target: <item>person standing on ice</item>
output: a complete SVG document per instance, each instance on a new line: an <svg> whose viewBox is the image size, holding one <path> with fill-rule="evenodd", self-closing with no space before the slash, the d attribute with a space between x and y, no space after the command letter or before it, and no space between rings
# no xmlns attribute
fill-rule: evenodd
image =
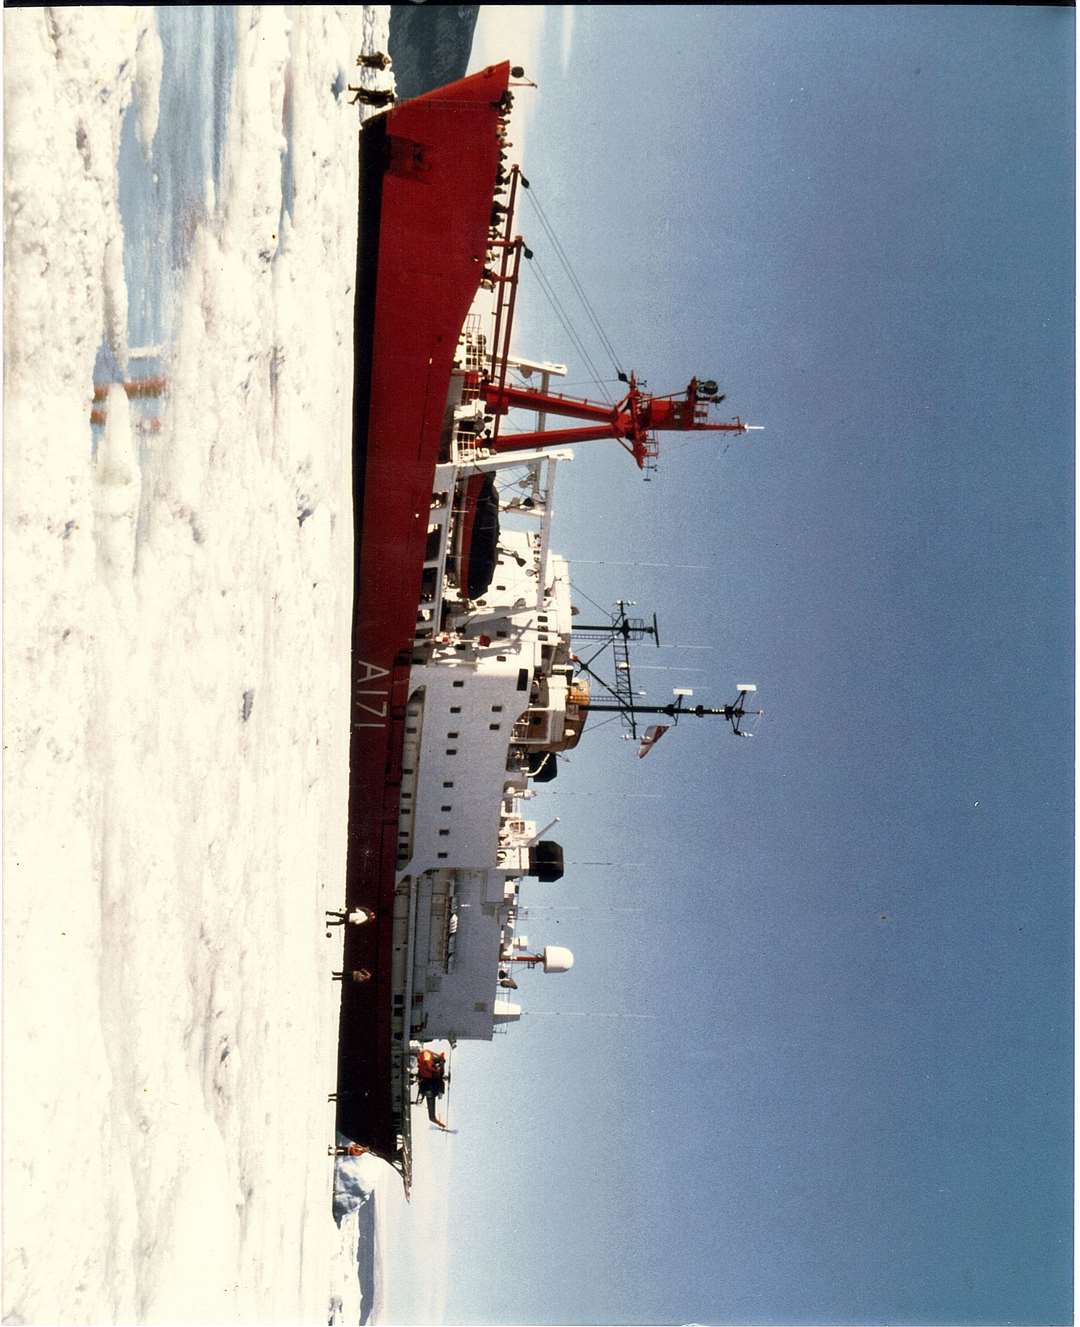
<svg viewBox="0 0 1080 1327"><path fill-rule="evenodd" d="M327 926L343 925L347 923L351 925L363 925L374 918L375 914L374 909L358 907L347 912L342 910L326 910Z"/></svg>
<svg viewBox="0 0 1080 1327"><path fill-rule="evenodd" d="M425 1048L417 1053L417 1078L420 1097L425 1100L429 1119L439 1127L445 1130L448 1126L436 1116L436 1099L442 1096L448 1079L446 1072L446 1058L444 1054Z"/></svg>
<svg viewBox="0 0 1080 1327"><path fill-rule="evenodd" d="M351 105L361 104L378 108L385 108L396 104L396 97L393 90L385 89L371 89L349 85L346 90L354 94L350 101Z"/></svg>

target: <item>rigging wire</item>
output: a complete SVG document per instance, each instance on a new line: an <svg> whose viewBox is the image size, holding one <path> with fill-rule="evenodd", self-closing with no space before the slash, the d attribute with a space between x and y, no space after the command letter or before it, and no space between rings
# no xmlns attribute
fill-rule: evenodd
<svg viewBox="0 0 1080 1327"><path fill-rule="evenodd" d="M622 715L617 713L601 721L588 723L582 731L587 734L595 732L601 727L621 719Z"/></svg>
<svg viewBox="0 0 1080 1327"><path fill-rule="evenodd" d="M600 1013L592 1011L538 1010L530 1009L523 1012L531 1018L537 1016L598 1018L619 1019L643 1021L657 1021L658 1015L652 1015L622 1012L612 1013Z"/></svg>
<svg viewBox="0 0 1080 1327"><path fill-rule="evenodd" d="M613 344L601 325L594 308L574 270L534 190L530 189L526 195L529 199L560 260L566 274L583 305L590 320L611 360L620 381L625 380Z"/></svg>
<svg viewBox="0 0 1080 1327"><path fill-rule="evenodd" d="M600 612L610 615L610 609L602 606L594 599L590 596L578 585L571 581L569 583L573 591L589 601Z"/></svg>
<svg viewBox="0 0 1080 1327"><path fill-rule="evenodd" d="M594 363L550 281L539 262L535 256L528 270L534 273L543 292L551 305L568 337L592 375L590 381L596 386L607 401L611 404L612 399L599 370Z"/></svg>

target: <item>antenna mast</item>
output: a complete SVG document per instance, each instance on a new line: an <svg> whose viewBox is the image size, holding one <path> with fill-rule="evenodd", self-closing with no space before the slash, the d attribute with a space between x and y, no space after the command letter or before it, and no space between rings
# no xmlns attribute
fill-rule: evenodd
<svg viewBox="0 0 1080 1327"><path fill-rule="evenodd" d="M657 620L654 613L651 627L641 618L629 618L626 609L633 606L632 601L618 600L608 624L587 624L572 627L574 637L599 642L599 647L587 660L577 659L578 669L603 688L611 700L594 701L591 696L583 708L586 713L611 713L621 715L628 740L639 739L637 717L664 715L672 720L672 724L651 728L644 738L640 755L645 755L661 734L687 714L696 717L717 716L726 719L736 736L748 737L753 735L744 725L744 721L764 714L764 710L746 710L748 698L757 691L756 684L741 683L737 685L737 698L733 703L717 707L691 706L684 703L693 693L690 688L673 689L674 702L661 706L638 704L633 682L629 647L631 642L651 637L656 645L660 644ZM591 667L596 659L610 646L614 659L614 682L610 683Z"/></svg>

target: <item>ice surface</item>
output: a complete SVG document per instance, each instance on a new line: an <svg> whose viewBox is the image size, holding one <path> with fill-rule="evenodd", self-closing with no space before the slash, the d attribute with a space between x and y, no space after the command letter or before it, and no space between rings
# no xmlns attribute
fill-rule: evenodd
<svg viewBox="0 0 1080 1327"><path fill-rule="evenodd" d="M122 372L127 364L128 312L116 178L122 115L134 98L139 146L152 155L163 72L151 9L10 10L5 20L5 611L4 1318L12 1322L324 1322L332 1296L355 1322L357 1292L342 1280L343 1239L331 1216L336 992L329 978L341 941L325 939L322 910L342 903L345 848L351 540L349 454L356 207L356 111L332 91L361 50L385 47L386 10L299 7L236 11L236 59L217 207L195 228L165 364L169 385L159 432L139 462L128 400L113 386L95 456L89 419L96 353L103 337ZM280 235L286 89L291 100L292 208Z"/></svg>

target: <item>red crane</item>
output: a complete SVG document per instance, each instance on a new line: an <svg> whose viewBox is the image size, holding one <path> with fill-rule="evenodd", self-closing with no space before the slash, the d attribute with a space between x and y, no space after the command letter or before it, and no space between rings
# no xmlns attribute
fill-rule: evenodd
<svg viewBox="0 0 1080 1327"><path fill-rule="evenodd" d="M627 394L614 405L508 384L489 383L481 392L487 409L499 417L516 407L593 422L573 428L527 432L494 437L489 444L497 453L571 444L597 439L614 438L630 453L642 470L657 456L658 444L653 434L658 431L714 431L741 433L758 426L748 425L737 419L732 422L709 422L708 405L725 399L716 393L716 383L692 378L684 392L657 397L642 390L631 372Z"/></svg>

